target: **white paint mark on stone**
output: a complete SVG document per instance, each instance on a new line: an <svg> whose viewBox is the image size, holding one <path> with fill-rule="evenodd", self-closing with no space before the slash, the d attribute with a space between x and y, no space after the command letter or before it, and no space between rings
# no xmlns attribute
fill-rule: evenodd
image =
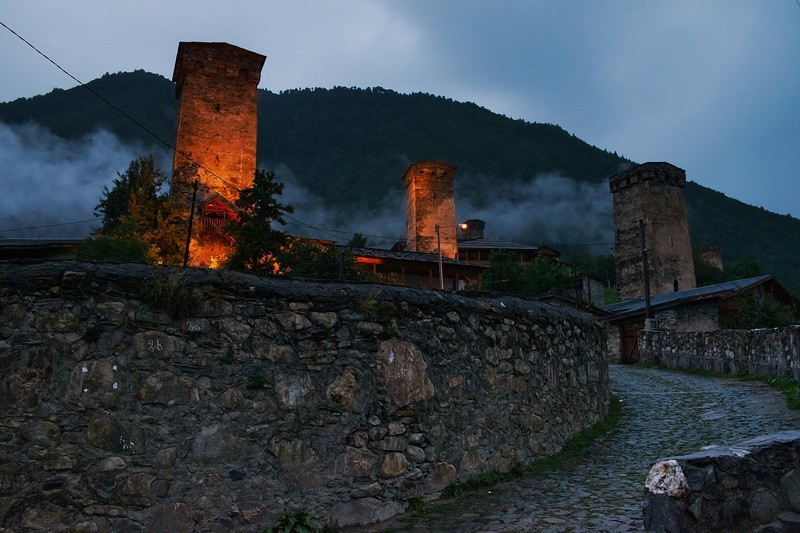
<svg viewBox="0 0 800 533"><path fill-rule="evenodd" d="M392 364L393 364L395 359L395 355L393 350L391 350L389 354L389 363Z"/></svg>
<svg viewBox="0 0 800 533"><path fill-rule="evenodd" d="M116 390L118 387L118 383L116 382L114 382L112 386L112 389Z"/></svg>
<svg viewBox="0 0 800 533"><path fill-rule="evenodd" d="M112 370L116 371L118 369L117 366L118 365L113 365L112 368Z"/></svg>
<svg viewBox="0 0 800 533"><path fill-rule="evenodd" d="M88 373L89 370L88 369L86 366L83 366L82 369L82 373Z"/></svg>
<svg viewBox="0 0 800 533"><path fill-rule="evenodd" d="M84 393L88 393L88 388L86 388L84 389L83 390Z"/></svg>
<svg viewBox="0 0 800 533"><path fill-rule="evenodd" d="M669 460L656 463L651 467L645 482L645 486L652 494L662 494L666 493L669 497L679 498L690 492L690 488L683 472L680 466L676 460Z"/></svg>

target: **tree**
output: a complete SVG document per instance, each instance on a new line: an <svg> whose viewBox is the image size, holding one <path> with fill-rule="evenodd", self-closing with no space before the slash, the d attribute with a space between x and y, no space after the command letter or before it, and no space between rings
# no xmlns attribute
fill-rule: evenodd
<svg viewBox="0 0 800 533"><path fill-rule="evenodd" d="M512 252L505 250L499 250L491 253L489 259L489 265L482 277L482 286L485 290L504 292L521 296L532 297L547 292L570 293L574 288L574 281L570 270L567 266L543 256L538 256L528 264L522 265L516 262Z"/></svg>
<svg viewBox="0 0 800 533"><path fill-rule="evenodd" d="M533 261L523 267L523 278L525 281L525 294L528 296L535 296L542 293L551 292L574 295L575 285L575 280L569 267L559 262L555 262L548 257L540 256L536 256Z"/></svg>
<svg viewBox="0 0 800 533"><path fill-rule="evenodd" d="M724 268L724 273L726 280L735 280L758 276L762 274L763 270L759 262L752 255L748 255L740 259L732 262Z"/></svg>
<svg viewBox="0 0 800 533"><path fill-rule="evenodd" d="M226 268L251 270L252 272L277 274L286 272L279 261L281 253L290 245L287 234L274 228L275 223L285 224L284 213L293 213L293 207L278 203L277 197L283 193L284 184L276 181L274 172L258 169L252 187L242 190L236 204L240 219L228 225L225 231L234 239L233 251L224 264Z"/></svg>
<svg viewBox="0 0 800 533"><path fill-rule="evenodd" d="M361 248L367 246L367 237L359 233L355 233L351 239L347 244L348 247L357 248Z"/></svg>
<svg viewBox="0 0 800 533"><path fill-rule="evenodd" d="M111 188L105 187L100 201L94 211L95 215L102 218L102 225L87 242L79 248L77 255L83 259L102 260L144 261L160 264L180 264L186 228L186 212L169 199L163 188L168 178L164 172L155 167L153 156L149 155L133 160L126 171L118 175Z"/></svg>
<svg viewBox="0 0 800 533"><path fill-rule="evenodd" d="M746 329L785 327L798 323L798 317L795 309L779 300L771 293L760 287L740 297L741 305L739 311L739 328Z"/></svg>

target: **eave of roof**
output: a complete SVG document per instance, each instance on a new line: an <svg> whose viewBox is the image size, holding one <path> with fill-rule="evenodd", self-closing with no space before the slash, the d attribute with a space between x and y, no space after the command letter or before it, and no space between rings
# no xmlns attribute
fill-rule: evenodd
<svg viewBox="0 0 800 533"><path fill-rule="evenodd" d="M438 263L438 254L434 253L425 253L405 251L400 251L372 248L349 248L350 252L355 256L366 257L404 261L411 261L427 263ZM484 270L488 267L483 265L479 265L446 257L442 257L442 263L445 265Z"/></svg>
<svg viewBox="0 0 800 533"><path fill-rule="evenodd" d="M686 303L718 298L727 298L739 292L764 283L774 278L771 274L731 281L718 284L672 292L658 294L651 297L650 305L653 310L658 310L672 307ZM613 321L645 313L645 298L639 298L600 307L611 314L609 320Z"/></svg>

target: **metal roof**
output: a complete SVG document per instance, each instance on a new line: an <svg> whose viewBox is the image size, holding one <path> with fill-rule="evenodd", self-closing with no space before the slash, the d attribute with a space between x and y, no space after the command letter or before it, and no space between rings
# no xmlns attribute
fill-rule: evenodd
<svg viewBox="0 0 800 533"><path fill-rule="evenodd" d="M671 292L658 294L651 297L651 307L655 309L671 307L682 303L712 298L723 298L764 283L769 280L773 279L773 275L764 275L755 277L731 281L718 284ZM642 313L646 310L644 297L599 307L599 308L612 314L612 319Z"/></svg>
<svg viewBox="0 0 800 533"><path fill-rule="evenodd" d="M425 253L405 251L398 251L374 248L349 248L350 252L355 256L368 257L406 261L412 261L438 264L438 253ZM449 265L483 269L487 267L442 256L442 263Z"/></svg>

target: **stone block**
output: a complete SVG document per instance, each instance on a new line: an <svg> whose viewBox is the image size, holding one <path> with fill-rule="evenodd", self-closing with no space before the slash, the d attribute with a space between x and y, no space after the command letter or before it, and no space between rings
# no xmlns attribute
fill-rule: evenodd
<svg viewBox="0 0 800 533"><path fill-rule="evenodd" d="M145 332L135 334L133 337L133 344L136 355L141 358L154 357L161 359L168 359L184 352L185 345L185 341L177 337L165 334L159 331L150 330Z"/></svg>
<svg viewBox="0 0 800 533"><path fill-rule="evenodd" d="M397 477L403 474L407 471L409 464L405 455L397 452L390 452L385 455L381 461L378 473L383 478L392 478Z"/></svg>
<svg viewBox="0 0 800 533"><path fill-rule="evenodd" d="M383 377L386 388L397 407L403 407L415 402L429 398L434 395L434 387L427 373L427 364L423 355L413 343L394 338L381 343L377 355L379 371Z"/></svg>
<svg viewBox="0 0 800 533"><path fill-rule="evenodd" d="M140 401L144 403L151 403L169 405L174 404L185 405L196 404L199 400L199 393L194 381L190 378L186 377L179 377L167 371L160 371L148 377L143 384L137 396Z"/></svg>

